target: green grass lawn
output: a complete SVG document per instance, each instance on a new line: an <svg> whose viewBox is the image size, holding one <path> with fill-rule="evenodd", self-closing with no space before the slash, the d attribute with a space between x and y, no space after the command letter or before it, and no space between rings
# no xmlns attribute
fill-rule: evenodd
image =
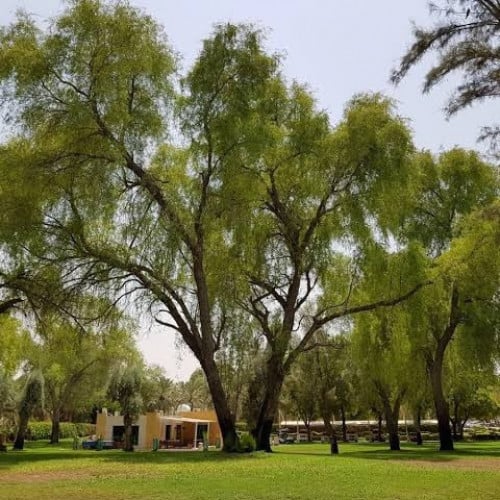
<svg viewBox="0 0 500 500"><path fill-rule="evenodd" d="M433 499L500 500L500 442L458 444L455 453L440 453L436 451L437 442L423 446L407 445L400 453L387 451L385 445L373 444L341 444L341 455L329 456L329 445L312 444L280 445L273 454L256 453L249 455L225 455L219 452L137 452L129 454L121 451L104 451L70 450L70 442L55 446L29 444L26 451L0 454L0 498L5 500L24 499L42 500L47 499L229 499Z"/></svg>

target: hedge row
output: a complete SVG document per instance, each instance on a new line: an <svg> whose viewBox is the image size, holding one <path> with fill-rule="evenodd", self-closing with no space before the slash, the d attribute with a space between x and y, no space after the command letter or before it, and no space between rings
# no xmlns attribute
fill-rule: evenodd
<svg viewBox="0 0 500 500"><path fill-rule="evenodd" d="M70 438L76 435L80 437L95 434L95 425L87 423L80 423L60 422L60 438ZM33 440L37 440L50 439L52 426L51 421L33 421L29 423L27 434L27 438Z"/></svg>

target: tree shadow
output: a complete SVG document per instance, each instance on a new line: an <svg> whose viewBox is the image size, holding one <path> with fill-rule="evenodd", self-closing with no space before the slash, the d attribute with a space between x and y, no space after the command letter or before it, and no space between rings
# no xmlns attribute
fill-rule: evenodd
<svg viewBox="0 0 500 500"><path fill-rule="evenodd" d="M5 471L20 465L33 464L34 468L44 462L53 462L75 460L86 463L112 462L118 464L157 464L200 463L209 462L218 463L239 460L255 460L267 456L265 452L256 452L249 454L230 454L217 451L204 452L200 451L140 451L129 453L119 450L72 450L54 444L54 448L42 444L23 451L9 451L0 455L0 471ZM371 450L367 444L349 444L345 450L340 449L340 454L332 456L332 459L356 459L405 462L418 461L443 463L450 462L463 458L500 458L500 442L485 445L464 445L460 444L454 452L438 452L437 443L427 444L423 448L415 446L403 446L401 451L391 451L378 445ZM313 449L304 448L300 449L296 447L290 448L284 446L275 451L276 455L315 457L321 459L330 456L327 444L322 450L317 446Z"/></svg>
<svg viewBox="0 0 500 500"><path fill-rule="evenodd" d="M13 467L24 464L36 464L45 462L70 460L89 461L97 461L115 462L119 464L158 464L216 462L222 462L246 459L254 459L264 454L260 452L248 454L231 454L218 451L203 452L199 451L147 451L125 452L121 450L73 450L42 448L37 450L9 451L0 455L0 470L7 470Z"/></svg>
<svg viewBox="0 0 500 500"><path fill-rule="evenodd" d="M460 446L454 451L440 452L437 447L428 445L422 448L418 447L403 447L401 451L392 451L388 449L379 448L373 449L366 449L366 445L361 445L364 449L353 449L356 445L350 445L349 449L345 451L340 450L339 455L332 455L333 457L362 459L386 461L425 461L430 463L435 462L449 462L467 457L474 458L500 458L500 442L495 448L493 445L483 448L479 448L473 445L467 446ZM277 453L285 455L299 455L323 458L330 455L327 448L324 453L311 451L306 451L284 450L280 449Z"/></svg>

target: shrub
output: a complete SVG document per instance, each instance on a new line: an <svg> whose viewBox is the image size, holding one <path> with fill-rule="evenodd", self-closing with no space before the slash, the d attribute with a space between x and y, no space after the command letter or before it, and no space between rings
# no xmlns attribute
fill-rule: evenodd
<svg viewBox="0 0 500 500"><path fill-rule="evenodd" d="M51 421L45 421L35 422L31 421L33 422L29 422L27 431L26 438L32 440L49 439L51 432Z"/></svg>
<svg viewBox="0 0 500 500"><path fill-rule="evenodd" d="M251 434L247 433L243 433L240 435L239 442L239 448L241 452L251 452L255 450L256 448L256 443L254 438Z"/></svg>
<svg viewBox="0 0 500 500"><path fill-rule="evenodd" d="M81 423L61 422L60 427L60 438L69 438L77 436L83 436L95 434L95 424ZM28 426L27 438L33 440L37 440L50 439L52 427L51 421L31 421Z"/></svg>
<svg viewBox="0 0 500 500"><path fill-rule="evenodd" d="M248 432L248 424L245 422L244 422L238 421L240 422L236 422L235 426L238 433Z"/></svg>
<svg viewBox="0 0 500 500"><path fill-rule="evenodd" d="M74 424L76 427L78 436L80 437L92 435L96 434L96 426L95 424L87 423L76 423Z"/></svg>

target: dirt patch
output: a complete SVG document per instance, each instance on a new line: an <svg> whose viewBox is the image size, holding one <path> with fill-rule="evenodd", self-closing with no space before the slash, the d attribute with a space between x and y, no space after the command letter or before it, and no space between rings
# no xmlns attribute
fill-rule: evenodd
<svg viewBox="0 0 500 500"><path fill-rule="evenodd" d="M11 483L37 483L59 481L86 480L111 478L115 479L124 478L131 478L151 476L152 478L157 473L144 470L130 470L121 471L105 469L106 470L79 469L68 470L56 469L55 470L15 472L0 473L0 484Z"/></svg>
<svg viewBox="0 0 500 500"><path fill-rule="evenodd" d="M2 483L23 483L46 482L64 480L84 479L100 477L90 471L74 471L53 470L55 471L33 472L12 472L4 474L0 474L0 479Z"/></svg>
<svg viewBox="0 0 500 500"><path fill-rule="evenodd" d="M390 462L410 466L425 468L459 469L474 470L480 470L500 472L500 460L496 458L491 458L489 459L485 458L483 459L463 459L446 461L444 460L434 460L430 461L422 460L390 460Z"/></svg>

